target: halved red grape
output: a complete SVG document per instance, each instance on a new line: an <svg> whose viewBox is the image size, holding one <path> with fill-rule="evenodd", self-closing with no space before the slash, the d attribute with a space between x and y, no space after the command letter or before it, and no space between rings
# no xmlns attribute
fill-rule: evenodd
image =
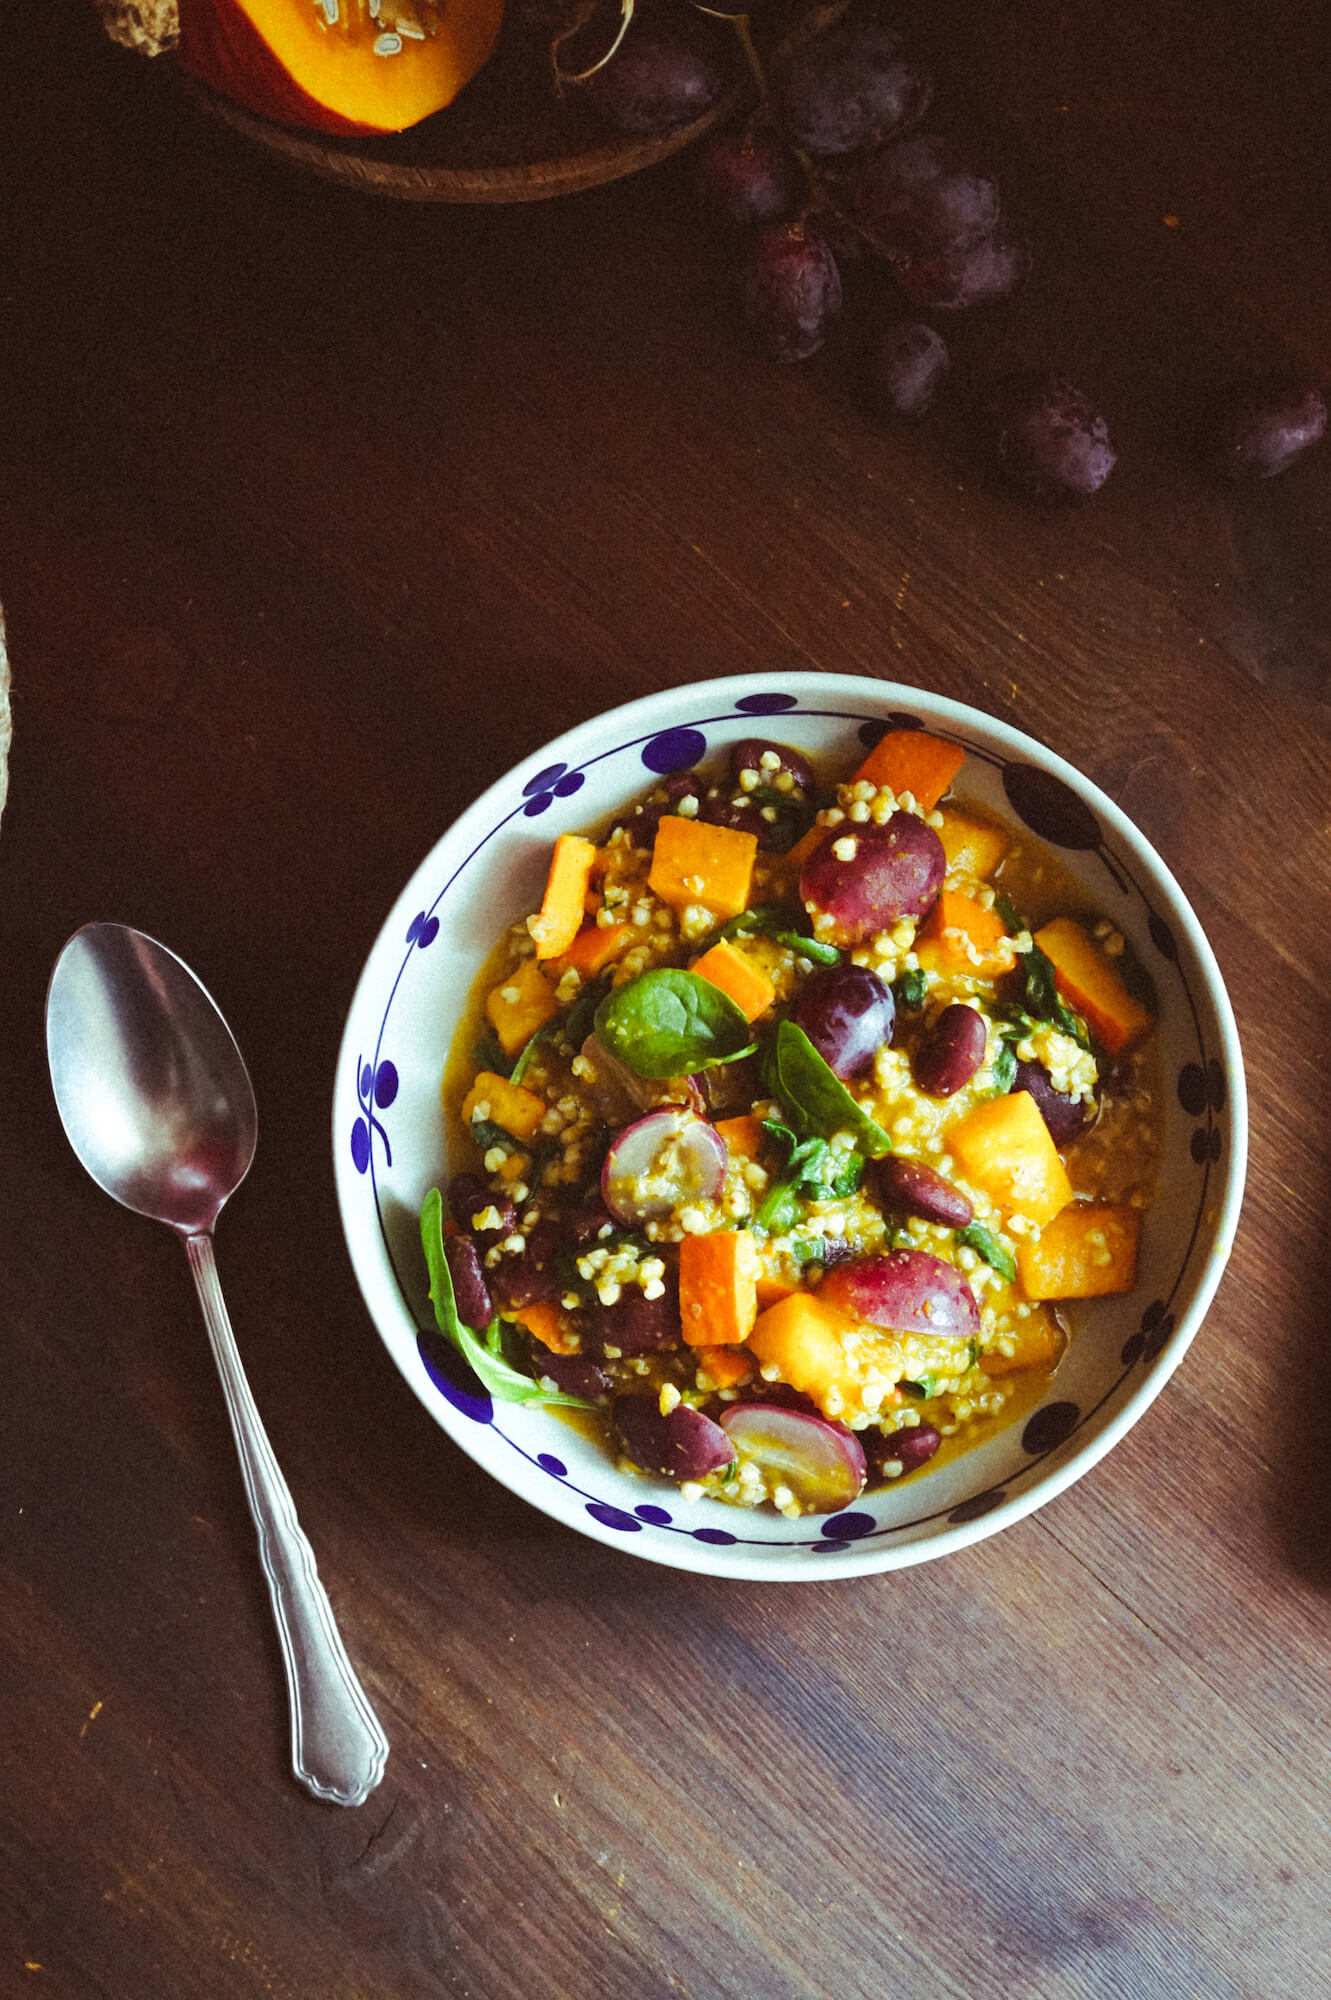
<svg viewBox="0 0 1331 2000"><path fill-rule="evenodd" d="M917 1217L948 1228L965 1228L975 1219L973 1205L967 1196L926 1163L897 1154L890 1154L870 1164L869 1172L873 1189L882 1207L890 1214L904 1218Z"/></svg>
<svg viewBox="0 0 1331 2000"><path fill-rule="evenodd" d="M787 1407L765 1402L733 1404L721 1418L721 1427L743 1459L758 1465L771 1491L782 1485L788 1488L801 1513L834 1513L853 1502L862 1490L868 1473L864 1453L856 1435L840 1424Z"/></svg>
<svg viewBox="0 0 1331 2000"><path fill-rule="evenodd" d="M820 1283L817 1295L861 1320L889 1330L951 1339L973 1337L979 1334L980 1320L976 1299L963 1275L951 1264L926 1252L902 1249L882 1255L861 1257L835 1267Z"/></svg>
<svg viewBox="0 0 1331 2000"><path fill-rule="evenodd" d="M612 1421L624 1456L643 1470L677 1481L699 1480L733 1462L736 1449L720 1425L689 1404L681 1403L667 1414L662 1414L657 1396L629 1395L617 1398L612 1408Z"/></svg>
<svg viewBox="0 0 1331 2000"><path fill-rule="evenodd" d="M663 1109L649 1114L618 1133L606 1155L601 1178L602 1196L609 1211L621 1224L634 1225L668 1216L683 1207L720 1196L724 1186L728 1157L725 1141L711 1124L684 1109Z"/></svg>
<svg viewBox="0 0 1331 2000"><path fill-rule="evenodd" d="M842 1081L861 1075L871 1067L877 1051L891 1042L896 1008L891 989L870 969L851 964L815 972L799 989L788 1015L803 1030L819 1055Z"/></svg>
<svg viewBox="0 0 1331 2000"><path fill-rule="evenodd" d="M935 903L947 868L944 850L936 832L916 815L900 810L883 824L843 822L832 829L804 863L799 888L803 903L832 917L839 940L849 945L874 936L904 917L922 917Z"/></svg>

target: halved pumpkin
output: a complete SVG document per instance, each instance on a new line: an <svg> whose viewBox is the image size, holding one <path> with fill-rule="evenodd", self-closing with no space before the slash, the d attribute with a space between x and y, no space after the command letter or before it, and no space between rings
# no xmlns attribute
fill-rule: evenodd
<svg viewBox="0 0 1331 2000"><path fill-rule="evenodd" d="M334 133L380 133L404 130L449 104L490 55L502 20L503 0L180 0L179 61L197 78L224 95L283 124Z"/></svg>

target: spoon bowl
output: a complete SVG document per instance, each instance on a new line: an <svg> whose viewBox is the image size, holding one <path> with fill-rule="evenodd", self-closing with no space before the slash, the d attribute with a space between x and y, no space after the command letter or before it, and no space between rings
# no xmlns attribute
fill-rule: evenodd
<svg viewBox="0 0 1331 2000"><path fill-rule="evenodd" d="M345 1651L310 1548L249 1390L217 1278L211 1236L220 1210L248 1173L256 1145L257 1117L253 1087L235 1040L207 990L176 955L140 932L118 924L94 922L70 938L51 973L46 1016L48 1059L57 1108L74 1150L95 1182L126 1207L172 1228L183 1240L222 1383L283 1652L290 1702L293 1770L316 1797L348 1806L364 1802L384 1774L388 1744Z"/></svg>
<svg viewBox="0 0 1331 2000"><path fill-rule="evenodd" d="M87 925L72 937L54 967L47 1002L48 1055L57 1107L73 1148L95 1182L124 1206L187 1234L209 1228L250 1169L257 1140L257 1114L252 1084L238 1046L211 996L181 960L148 937L125 926L105 922Z"/></svg>

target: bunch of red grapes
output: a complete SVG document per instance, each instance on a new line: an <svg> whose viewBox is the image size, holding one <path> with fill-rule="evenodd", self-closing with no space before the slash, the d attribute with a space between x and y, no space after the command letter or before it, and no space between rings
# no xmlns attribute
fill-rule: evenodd
<svg viewBox="0 0 1331 2000"><path fill-rule="evenodd" d="M1026 277L1031 259L1004 213L995 179L942 135L923 129L934 95L934 81L873 4L858 6L793 49L769 78L756 55L745 14L730 14L759 79L760 107L747 121L710 139L699 153L695 188L705 208L745 238L740 296L744 318L760 350L780 363L800 363L819 351L842 304L842 267L848 259L877 258L889 267L901 301L901 311L875 332L871 360L871 392L883 415L898 421L921 418L943 389L951 366L947 342L932 321L1003 298ZM1058 375L1031 373L1006 377L992 386L983 413L994 458L1011 485L1035 500L1075 499L1098 493L1117 462L1105 420L1082 390ZM703 115L729 80L724 64L682 21L661 14L633 23L613 56L583 86L605 119L626 134L663 135ZM1232 479L1264 479L1283 471L1324 434L1327 408L1317 389L1301 381L1250 382L1217 399L1207 418L1200 449L1214 471Z"/></svg>

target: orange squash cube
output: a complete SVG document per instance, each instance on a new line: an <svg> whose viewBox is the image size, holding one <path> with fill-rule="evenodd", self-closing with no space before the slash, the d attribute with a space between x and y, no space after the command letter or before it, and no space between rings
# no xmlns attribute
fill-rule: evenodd
<svg viewBox="0 0 1331 2000"><path fill-rule="evenodd" d="M1154 1024L1151 1015L1129 994L1113 964L1079 924L1069 917L1056 918L1035 933L1035 942L1053 964L1058 991L1073 1009L1083 1016L1092 1033L1109 1054L1118 1054L1141 1042Z"/></svg>
<svg viewBox="0 0 1331 2000"><path fill-rule="evenodd" d="M699 905L720 921L737 915L749 905L757 840L756 835L667 814L658 824L647 885L660 900L679 910Z"/></svg>
<svg viewBox="0 0 1331 2000"><path fill-rule="evenodd" d="M1042 1231L1037 1241L1020 1243L1017 1256L1019 1276L1027 1295L1034 1300L1089 1298L1131 1291L1135 1283L1140 1221L1139 1211L1125 1205L1076 1202L1064 1208Z"/></svg>
<svg viewBox="0 0 1331 2000"><path fill-rule="evenodd" d="M487 995L484 1010L506 1055L516 1056L534 1033L559 1012L555 985L535 958L520 962L508 976Z"/></svg>
<svg viewBox="0 0 1331 2000"><path fill-rule="evenodd" d="M725 1142L732 1157L754 1162L761 1152L764 1138L761 1121L751 1113L716 1121L715 1129Z"/></svg>
<svg viewBox="0 0 1331 2000"><path fill-rule="evenodd" d="M782 1379L809 1397L828 1415L839 1416L857 1407L864 1384L871 1374L895 1384L901 1373L900 1347L889 1336L865 1326L814 1294L799 1289L760 1313L747 1343L760 1362L776 1366Z"/></svg>
<svg viewBox="0 0 1331 2000"><path fill-rule="evenodd" d="M942 973L993 979L1011 970L1016 962L1016 951L998 914L960 891L944 888L916 936L915 948L921 967Z"/></svg>
<svg viewBox="0 0 1331 2000"><path fill-rule="evenodd" d="M527 928L534 940L538 960L557 958L569 949L582 926L587 896L597 852L594 843L578 835L563 833L556 838L540 912L527 919Z"/></svg>
<svg viewBox="0 0 1331 2000"><path fill-rule="evenodd" d="M1043 1118L1032 1097L1025 1090L983 1100L946 1130L946 1143L966 1178L991 1197L1005 1218L1018 1212L1044 1227L1072 1200L1073 1189Z"/></svg>
<svg viewBox="0 0 1331 2000"><path fill-rule="evenodd" d="M949 874L965 875L983 881L990 879L1006 853L1010 843L1008 835L1000 826L954 807L942 808L943 825L937 830L943 847Z"/></svg>
<svg viewBox="0 0 1331 2000"><path fill-rule="evenodd" d="M727 939L721 939L704 954L692 963L691 970L719 988L739 1007L748 1022L752 1022L769 1009L775 998L775 987L764 971Z"/></svg>
<svg viewBox="0 0 1331 2000"><path fill-rule="evenodd" d="M887 732L859 766L851 782L867 781L878 787L888 787L899 796L908 791L922 810L931 810L950 785L965 759L962 748L922 731L898 730Z"/></svg>
<svg viewBox="0 0 1331 2000"><path fill-rule="evenodd" d="M632 926L617 923L608 925L589 924L580 930L560 958L555 970L560 973L568 969L575 969L585 981L594 978L619 955L632 933Z"/></svg>
<svg viewBox="0 0 1331 2000"><path fill-rule="evenodd" d="M462 1105L462 1119L468 1126L474 1114L483 1106L480 1115L526 1143L535 1136L546 1114L546 1102L534 1093L495 1072L480 1071Z"/></svg>
<svg viewBox="0 0 1331 2000"><path fill-rule="evenodd" d="M680 1244L679 1299L684 1341L691 1346L724 1346L741 1344L749 1337L757 1316L757 1280L760 1264L754 1237L745 1229L685 1236Z"/></svg>

